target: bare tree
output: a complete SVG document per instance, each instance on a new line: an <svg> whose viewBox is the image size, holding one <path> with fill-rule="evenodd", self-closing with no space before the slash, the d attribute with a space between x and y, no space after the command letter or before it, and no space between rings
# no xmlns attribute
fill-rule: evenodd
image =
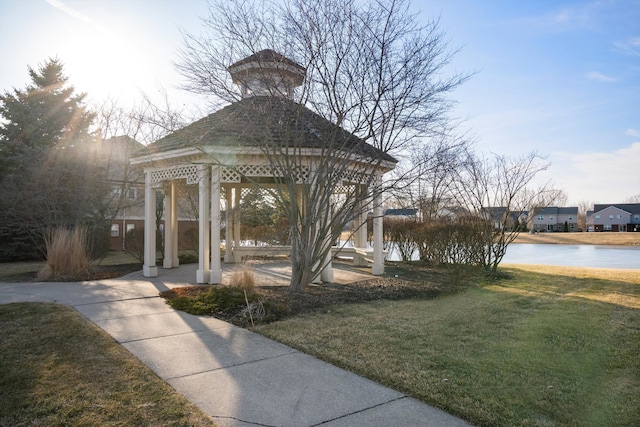
<svg viewBox="0 0 640 427"><path fill-rule="evenodd" d="M409 170L403 175L407 185L400 194L404 194L411 206L419 208L420 218L423 222L435 220L440 216L447 216L455 206L456 202L451 195L453 182L456 176L456 171L465 160L467 154L471 148L471 139L466 135L459 136L451 135L439 135L430 139L431 143L414 147L411 151L410 163L406 166Z"/></svg>
<svg viewBox="0 0 640 427"><path fill-rule="evenodd" d="M583 200L578 203L578 228L582 230L587 231L587 214L589 211L593 211L594 207L594 203L587 200Z"/></svg>
<svg viewBox="0 0 640 427"><path fill-rule="evenodd" d="M147 93L141 93L139 101L128 108L112 98L93 107L96 117L95 126L101 138L100 155L100 161L106 174L105 181L111 186L111 191L108 196L109 215L112 220L126 210L139 208L143 200L137 196L140 188L145 184L142 169L130 166L130 159L142 146L152 142L186 125L189 119L184 108L178 108L170 103L166 90L161 88L162 104L157 104Z"/></svg>
<svg viewBox="0 0 640 427"><path fill-rule="evenodd" d="M292 268L290 291L299 293L324 268L333 242L348 221L395 183L382 180L381 171L393 169L394 155L429 136L442 134L450 130L446 112L452 107L448 95L469 77L459 74L444 78L444 68L452 58L437 20L421 25L417 16L409 12L409 3L403 0L359 2L353 1L286 0L282 2L247 1L212 3L201 34L185 34L178 69L187 80L186 89L208 95L214 104L235 103L241 105L248 120L262 130L261 146L273 169L282 175L270 189L285 211L291 224ZM255 91L256 81L243 81L243 73L227 74L229 66L271 48L296 62L281 61L281 75L274 75L272 68L265 67L260 91ZM305 186L297 185L300 171L311 166ZM297 80L295 64L300 64L307 78ZM309 149L314 149L314 165L309 165ZM253 102L238 101L253 95Z"/></svg>
<svg viewBox="0 0 640 427"><path fill-rule="evenodd" d="M626 199L625 203L640 203L640 193Z"/></svg>
<svg viewBox="0 0 640 427"><path fill-rule="evenodd" d="M520 230L517 224L524 213L533 209L549 206L564 196L563 192L553 188L550 181L532 189L534 178L550 166L536 151L526 155L514 158L498 155L483 157L470 153L467 159L457 171L454 194L458 201L468 208L476 222L478 231L485 239L485 244L480 247L483 253L480 258L485 269L495 271L506 253L507 247L516 237Z"/></svg>

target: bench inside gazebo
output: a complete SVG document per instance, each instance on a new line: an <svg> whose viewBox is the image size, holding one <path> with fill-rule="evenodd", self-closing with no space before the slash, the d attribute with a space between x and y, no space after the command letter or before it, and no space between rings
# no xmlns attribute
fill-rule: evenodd
<svg viewBox="0 0 640 427"><path fill-rule="evenodd" d="M178 194L181 185L198 185L198 250L199 262L195 282L217 284L222 282L221 255L221 213L226 212L224 263L240 263L247 258L291 254L291 247L284 245L248 245L240 240L241 221L239 209L244 188L273 188L287 179L299 187L324 184L313 182L314 166L319 155L317 134L324 128L335 126L317 114L293 101L293 89L304 81L306 70L295 62L271 50L263 50L228 67L234 82L240 86L241 99L145 147L132 161L145 169L145 250L143 272L145 277L157 277L156 252L156 190L164 190L164 268L178 267ZM384 262L381 195L377 193L372 198L369 206L359 206L353 219L353 246L333 246L322 270L315 281L332 282L331 257L338 256L352 258L355 266L371 265L373 275L384 273ZM287 114L296 114L307 127L301 130L309 141L293 176L273 161L272 153L265 152L263 138L279 141L284 139L277 128L278 118ZM348 140L345 146L355 151L368 153L379 160L366 184L357 179L357 172L346 176L340 187L349 186L359 194L367 194L372 182L381 183L383 174L394 168L397 160L341 129ZM373 211L373 245L369 246L366 225L368 211ZM254 111L264 112L275 119L268 121L269 129L265 129L266 121L256 119ZM354 171L361 167L354 161Z"/></svg>

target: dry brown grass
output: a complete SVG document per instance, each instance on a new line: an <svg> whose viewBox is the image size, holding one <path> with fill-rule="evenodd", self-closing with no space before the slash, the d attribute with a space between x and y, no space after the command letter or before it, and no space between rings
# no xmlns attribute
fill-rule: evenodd
<svg viewBox="0 0 640 427"><path fill-rule="evenodd" d="M256 283L255 273L252 269L246 266L242 266L239 270L234 271L230 279L230 286L239 288L246 291L250 293L254 292L255 288L255 281Z"/></svg>
<svg viewBox="0 0 640 427"><path fill-rule="evenodd" d="M626 232L580 232L568 233L546 232L533 234L529 233L520 233L517 237L514 243L560 244L579 244L636 246L640 246L640 233Z"/></svg>
<svg viewBox="0 0 640 427"><path fill-rule="evenodd" d="M577 298L628 307L634 309L640 309L640 270L630 269L617 269L528 265L519 265L512 264L504 267L502 271L511 272L523 272L546 276L550 278L540 283L528 283L528 287L523 289L511 288L508 292L518 292L530 295L546 295L551 294L568 298ZM611 287L609 283L616 283L617 287ZM508 288L503 287L499 290L503 291Z"/></svg>
<svg viewBox="0 0 640 427"><path fill-rule="evenodd" d="M56 304L19 304L0 305L0 328L2 334L0 348L0 426L215 426L210 418L173 389L111 337L72 308Z"/></svg>
<svg viewBox="0 0 640 427"><path fill-rule="evenodd" d="M77 226L72 230L62 228L58 228L52 231L45 236L45 241L47 253L47 257L46 264L38 274L38 280L57 280L80 279L86 278L90 271L90 258L87 246L87 231L86 227Z"/></svg>

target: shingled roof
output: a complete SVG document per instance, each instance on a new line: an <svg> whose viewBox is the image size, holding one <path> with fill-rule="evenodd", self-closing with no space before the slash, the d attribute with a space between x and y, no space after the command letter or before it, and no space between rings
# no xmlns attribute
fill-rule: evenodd
<svg viewBox="0 0 640 427"><path fill-rule="evenodd" d="M383 151L376 148L303 106L290 100L278 97L256 96L238 101L160 139L141 150L136 157L190 148L218 147L222 148L261 147L266 143L277 144L283 147L310 148L322 148L331 144L338 149L362 156L374 161L383 161L397 163L396 159Z"/></svg>
<svg viewBox="0 0 640 427"><path fill-rule="evenodd" d="M294 61L275 51L270 49L265 49L236 62L228 68L231 69L247 64L252 63L281 63L289 65L302 71L306 71L305 68L298 64Z"/></svg>

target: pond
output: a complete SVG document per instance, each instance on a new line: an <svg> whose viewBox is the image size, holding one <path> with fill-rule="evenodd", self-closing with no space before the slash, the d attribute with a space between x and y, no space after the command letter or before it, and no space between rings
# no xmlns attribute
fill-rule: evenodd
<svg viewBox="0 0 640 427"><path fill-rule="evenodd" d="M537 264L563 266L570 266L604 268L635 269L640 269L640 246L575 245L544 244L510 244L502 263L527 264Z"/></svg>
<svg viewBox="0 0 640 427"><path fill-rule="evenodd" d="M565 266L630 269L640 269L640 246L583 245L539 244L509 244L507 252L502 262L517 264L535 264ZM394 246L386 258L391 261L398 261L402 258ZM416 253L413 259L418 259Z"/></svg>

